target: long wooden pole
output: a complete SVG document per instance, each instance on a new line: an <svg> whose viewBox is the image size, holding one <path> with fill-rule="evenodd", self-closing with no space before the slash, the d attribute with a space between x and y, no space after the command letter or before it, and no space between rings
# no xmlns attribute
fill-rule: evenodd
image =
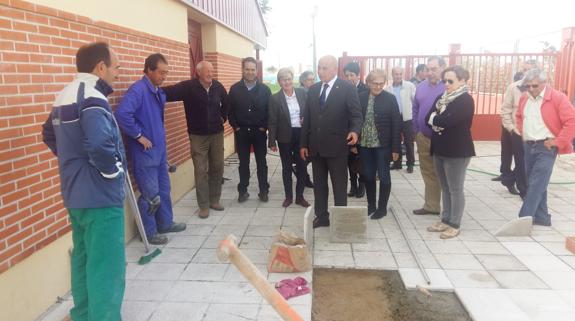
<svg viewBox="0 0 575 321"><path fill-rule="evenodd" d="M236 242L236 237L232 235L228 235L225 239L221 241L217 250L217 257L222 262L230 261L242 274L258 291L263 297L276 311L280 315L284 321L303 321L303 320L296 311L291 308L287 302L279 293L268 281L251 261L237 248Z"/></svg>

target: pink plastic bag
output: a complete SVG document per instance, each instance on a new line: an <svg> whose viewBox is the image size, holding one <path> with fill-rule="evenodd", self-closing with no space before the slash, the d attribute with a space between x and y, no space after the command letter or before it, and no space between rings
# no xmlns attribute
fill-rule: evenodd
<svg viewBox="0 0 575 321"><path fill-rule="evenodd" d="M294 279L286 279L282 280L275 285L276 290L283 296L286 300L290 298L310 293L310 289L307 285L308 282L302 277L297 277Z"/></svg>

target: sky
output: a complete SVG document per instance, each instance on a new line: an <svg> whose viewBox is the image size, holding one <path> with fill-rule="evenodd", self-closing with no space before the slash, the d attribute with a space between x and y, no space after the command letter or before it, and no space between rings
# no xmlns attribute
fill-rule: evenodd
<svg viewBox="0 0 575 321"><path fill-rule="evenodd" d="M575 27L575 0L520 1L516 0L447 1L413 0L393 1L385 0L268 0L272 11L265 17L269 35L267 48L260 54L264 64L264 74L268 67L292 67L296 75L301 71L312 67L312 12L317 5L316 28L317 58L330 53L339 58L345 50L350 55L375 55L446 54L450 43L461 43L461 53L477 53L481 52L508 53L514 52L516 44L518 52L541 52L544 46L542 41L546 41L560 49L562 29L566 27Z"/></svg>

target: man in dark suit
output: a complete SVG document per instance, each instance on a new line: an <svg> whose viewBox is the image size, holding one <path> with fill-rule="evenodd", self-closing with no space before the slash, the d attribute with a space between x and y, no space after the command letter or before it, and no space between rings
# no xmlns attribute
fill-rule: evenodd
<svg viewBox="0 0 575 321"><path fill-rule="evenodd" d="M314 206L316 218L313 223L313 227L329 226L330 222L327 207L329 188L327 182L327 177L329 172L334 193L334 201L336 206L347 206L347 158L350 146L357 143L363 120L356 88L348 82L337 78L338 60L332 56L323 56L318 63L318 73L320 81L309 89L306 106L303 117L300 154L303 159L311 158L313 171L315 202Z"/></svg>

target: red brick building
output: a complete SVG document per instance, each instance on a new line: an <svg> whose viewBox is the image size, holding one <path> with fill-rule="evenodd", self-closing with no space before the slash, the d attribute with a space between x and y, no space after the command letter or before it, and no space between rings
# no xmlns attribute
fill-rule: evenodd
<svg viewBox="0 0 575 321"><path fill-rule="evenodd" d="M42 142L41 127L51 109L55 96L75 75L74 57L77 49L86 42L107 41L119 55L121 66L120 79L110 100L113 105L117 105L128 86L141 77L144 59L151 53L160 52L166 56L170 66L169 83L188 79L201 59L214 63L215 75L227 88L241 78L240 58L255 55L255 48L265 48L267 32L256 0L221 1L205 0L112 1L36 0L0 0L0 292L0 320L33 320L60 296L69 291L69 264L68 251L71 245L70 225L67 214L61 203L57 161ZM176 200L192 188L194 183L183 104L168 104L166 111L166 121L169 163L178 165L178 175L172 177L173 196ZM233 137L227 125L225 142L227 155L233 152ZM133 225L127 224L127 239L134 235Z"/></svg>

